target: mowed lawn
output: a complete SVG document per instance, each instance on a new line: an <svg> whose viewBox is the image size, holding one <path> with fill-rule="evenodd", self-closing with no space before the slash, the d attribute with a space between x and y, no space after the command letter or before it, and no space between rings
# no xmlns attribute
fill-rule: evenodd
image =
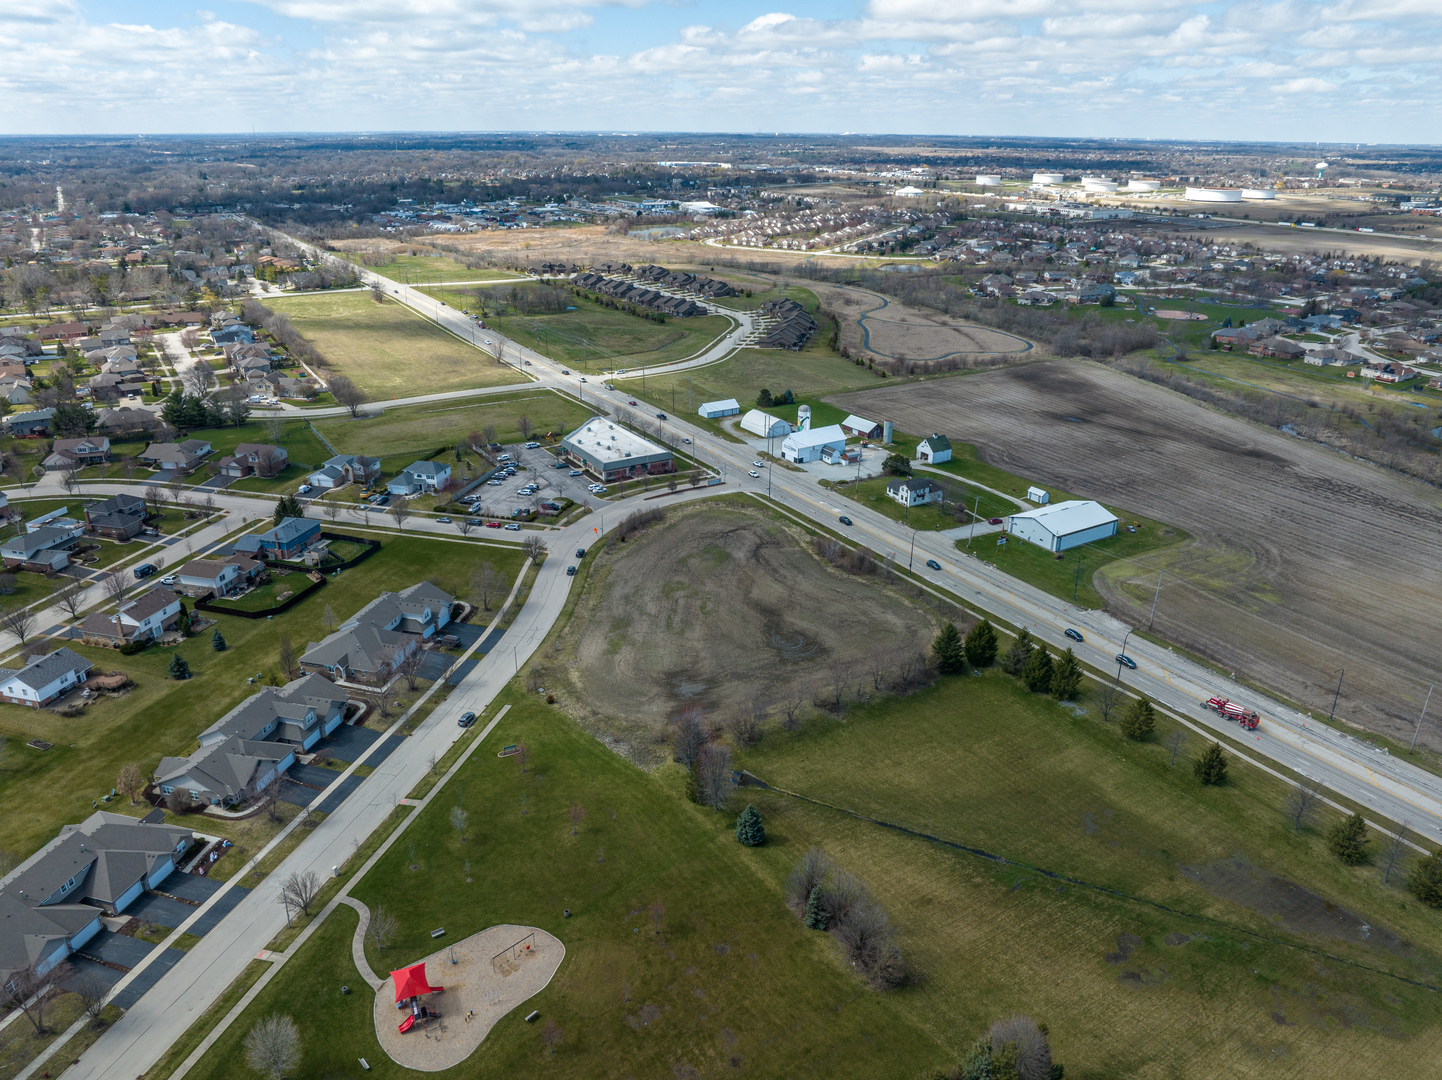
<svg viewBox="0 0 1442 1080"><path fill-rule="evenodd" d="M119 768L131 760L152 771L162 756L187 754L195 748L198 733L260 687L247 684L248 677L277 671L279 639L287 635L298 652L325 635L320 620L327 605L343 620L385 590L397 590L429 578L454 595L464 595L472 569L489 560L510 582L519 571L523 556L515 548L404 537L384 539L382 550L285 613L266 621L219 615L219 626L229 648L223 652L212 651L208 629L177 648L191 666L192 679L177 683L166 672L175 649L156 647L131 657L110 649L70 645L94 664L96 672L124 671L137 686L124 697L99 699L73 719L16 705L0 705L0 734L6 741L0 772L0 848L23 857L54 836L62 825L80 821L92 811L91 802L112 791ZM24 744L36 737L55 744L46 752Z"/></svg>
<svg viewBox="0 0 1442 1080"><path fill-rule="evenodd" d="M518 690L501 697L514 707L456 777L353 891L366 905L387 907L400 922L398 941L382 953L368 951L371 966L381 973L426 956L438 947L429 932L442 925L452 943L497 923L533 924L554 934L566 945L566 958L548 988L501 1019L457 1075L600 1077L909 1077L940 1057L934 1044L906 1014L906 993L885 997L865 989L841 968L826 937L806 931L781 903L771 867L793 850L783 837L775 849L745 850L730 833L735 818L694 807L681 796L677 770L645 775L574 726L561 712ZM196 1080L233 1076L242 1038L260 1018L278 1011L293 1016L301 1032L304 1058L298 1076L349 1076L363 1056L378 1079L415 1075L395 1066L375 1040L371 992L360 983L350 952L357 917L342 908L317 932L189 1075ZM541 1025L523 1022L532 1008L559 1025L564 1035L552 1058L540 1044ZM524 774L515 758L497 759L496 750L523 739L530 749ZM459 802L470 815L464 842L447 819ZM574 804L588 811L574 836L567 809ZM658 931L647 909L663 905ZM418 870L409 869L412 839Z"/></svg>
<svg viewBox="0 0 1442 1080"><path fill-rule="evenodd" d="M308 295L267 301L274 311L286 315L296 327L329 360L331 371L348 376L377 400L527 381L512 368L497 363L481 351L464 343L392 300L377 305L367 292Z"/></svg>
<svg viewBox="0 0 1442 1080"><path fill-rule="evenodd" d="M484 281L508 279L520 279L524 276L503 270L488 268L469 268L447 256L420 256L399 254L386 256L367 255L363 253L336 251L338 255L379 274L401 282L414 284L427 281Z"/></svg>
<svg viewBox="0 0 1442 1080"><path fill-rule="evenodd" d="M569 432L594 414L578 402L548 390L534 390L483 399L475 403L439 403L390 409L373 418L329 418L316 421L316 428L342 452L385 456L427 453L439 447L451 446L492 424L496 430L496 441L508 444L522 441L519 425L522 415L530 420L532 433Z"/></svg>
<svg viewBox="0 0 1442 1080"><path fill-rule="evenodd" d="M1128 743L1095 710L1081 717L993 670L980 678L958 677L913 696L852 707L843 723L815 719L797 733L771 732L738 762L767 782L825 803L1012 860L1002 864L772 791L746 790L783 844L764 853L778 883L798 851L815 843L868 882L890 912L919 981L897 997L906 1016L957 1056L989 1021L1021 1011L1045 1022L1068 1077L1363 1076L1410 1075L1442 1050L1442 995L1372 969L1437 986L1442 982L1442 923L1398 885L1383 886L1377 866L1344 867L1326 851L1322 831L1339 817L1328 810L1317 826L1295 834L1279 812L1286 786L1233 760L1228 784L1207 789L1192 777L1190 759L1204 744L1193 734L1173 766L1163 742ZM1187 871L1235 861L1285 881L1244 905L1207 892ZM1334 931L1337 905L1371 925L1369 940ZM1114 891L1122 897L1034 873L1024 863ZM1408 943L1389 949L1387 931ZM1119 950L1121 934L1138 939Z"/></svg>

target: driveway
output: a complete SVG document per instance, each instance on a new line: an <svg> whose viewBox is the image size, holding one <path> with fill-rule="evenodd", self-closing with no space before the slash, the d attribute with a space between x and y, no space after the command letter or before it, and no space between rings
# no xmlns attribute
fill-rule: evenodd
<svg viewBox="0 0 1442 1080"><path fill-rule="evenodd" d="M203 490L218 491L224 489L237 478L222 475L218 475L200 484L196 485L196 490Z"/></svg>
<svg viewBox="0 0 1442 1080"><path fill-rule="evenodd" d="M177 470L162 470L155 473L149 478L152 483L159 484L164 484L176 479L180 475Z"/></svg>
<svg viewBox="0 0 1442 1080"><path fill-rule="evenodd" d="M327 750L334 759L351 763L356 760L381 737L381 733L362 727L351 725L343 725L321 742L320 748Z"/></svg>
<svg viewBox="0 0 1442 1080"><path fill-rule="evenodd" d="M157 947L155 944L132 937L115 933L107 929L103 929L79 949L83 955L128 970L136 965Z"/></svg>
<svg viewBox="0 0 1442 1080"><path fill-rule="evenodd" d="M184 902L154 893L148 893L143 895L127 908L124 913L142 921L173 929L196 913L196 908Z"/></svg>

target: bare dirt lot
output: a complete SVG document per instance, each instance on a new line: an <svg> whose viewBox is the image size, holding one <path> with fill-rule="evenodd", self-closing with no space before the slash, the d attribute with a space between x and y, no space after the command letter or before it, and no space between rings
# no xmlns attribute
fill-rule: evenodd
<svg viewBox="0 0 1442 1080"><path fill-rule="evenodd" d="M1052 484L1180 526L1192 534L1190 542L1108 568L1096 585L1117 616L1144 624L1159 570L1167 571L1155 622L1162 633L1245 677L1323 713L1330 708L1338 671L1345 668L1338 717L1409 741L1435 667L1442 632L1442 492L1258 425L1221 415L1177 394L1089 362L1045 361L918 385L901 385L831 398L838 406L893 420L905 432L941 431L976 445L985 460L1042 484ZM1434 727L1421 740L1442 747Z"/></svg>
<svg viewBox="0 0 1442 1080"><path fill-rule="evenodd" d="M860 350L888 358L921 361L1028 353L1034 346L1021 337L952 318L938 312L911 307L868 290L854 287L808 282L804 285L814 291L822 303L841 317L842 328L841 343L853 351Z"/></svg>
<svg viewBox="0 0 1442 1080"><path fill-rule="evenodd" d="M803 544L804 533L756 510L700 505L672 510L662 523L598 556L581 600L550 661L566 673L546 676L547 690L555 688L573 716L614 749L644 766L661 762L666 751L659 741L669 720L690 704L701 704L715 721L754 695L775 704L793 687L828 685L835 672L862 677L867 656L905 646L926 649L936 629L931 616L874 577L857 577L826 565Z"/></svg>

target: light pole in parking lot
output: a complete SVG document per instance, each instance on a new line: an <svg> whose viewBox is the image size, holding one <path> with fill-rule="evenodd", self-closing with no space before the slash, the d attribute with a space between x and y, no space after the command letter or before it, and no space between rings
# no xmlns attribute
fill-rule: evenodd
<svg viewBox="0 0 1442 1080"><path fill-rule="evenodd" d="M1338 669L1337 673L1339 676L1337 687L1334 693L1334 702L1328 719L1330 723L1335 715L1335 711L1339 696L1342 683L1342 679L1344 675L1344 669Z"/></svg>

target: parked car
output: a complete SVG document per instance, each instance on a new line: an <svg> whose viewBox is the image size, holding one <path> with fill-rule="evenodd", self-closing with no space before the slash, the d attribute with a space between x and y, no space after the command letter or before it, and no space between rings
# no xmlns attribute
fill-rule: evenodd
<svg viewBox="0 0 1442 1080"><path fill-rule="evenodd" d="M304 495L305 494L309 494L313 489L310 484L301 484L297 490L298 494Z"/></svg>
<svg viewBox="0 0 1442 1080"><path fill-rule="evenodd" d="M145 563L134 568L134 577L138 580L143 580L153 575L158 572L158 567L149 563Z"/></svg>
<svg viewBox="0 0 1442 1080"><path fill-rule="evenodd" d="M528 449L536 449L541 447L541 443L533 440L526 443L525 446Z"/></svg>
<svg viewBox="0 0 1442 1080"><path fill-rule="evenodd" d="M485 523L485 527L490 528L496 529L500 529L502 526L501 522L497 521L490 521Z"/></svg>
<svg viewBox="0 0 1442 1080"><path fill-rule="evenodd" d="M574 576L577 568L573 565L568 567L566 572L568 576Z"/></svg>
<svg viewBox="0 0 1442 1080"><path fill-rule="evenodd" d="M161 583L165 585L175 585L179 577L173 574L165 576L161 579Z"/></svg>
<svg viewBox="0 0 1442 1080"><path fill-rule="evenodd" d="M496 479L492 479L487 482L487 486L503 486L503 481Z"/></svg>
<svg viewBox="0 0 1442 1080"><path fill-rule="evenodd" d="M583 470L576 469L572 469L567 473L571 477L575 477L583 475Z"/></svg>
<svg viewBox="0 0 1442 1080"><path fill-rule="evenodd" d="M474 712L467 711L458 718L458 727L463 729L468 728L474 724L477 718Z"/></svg>
<svg viewBox="0 0 1442 1080"><path fill-rule="evenodd" d="M848 526L848 527L853 526L853 522L848 516L842 516L838 519L841 525Z"/></svg>
<svg viewBox="0 0 1442 1080"><path fill-rule="evenodd" d="M448 516L441 516L436 519L437 523L446 524L452 523L452 519Z"/></svg>
<svg viewBox="0 0 1442 1080"><path fill-rule="evenodd" d="M378 507L388 506L391 497L387 494L381 494L374 499L374 505Z"/></svg>
<svg viewBox="0 0 1442 1080"><path fill-rule="evenodd" d="M1003 524L1003 519L999 517L993 517L988 520L988 524L995 525L999 525Z"/></svg>
<svg viewBox="0 0 1442 1080"><path fill-rule="evenodd" d="M942 567L940 563L933 559L928 559L926 562L926 566L937 571L941 571Z"/></svg>
<svg viewBox="0 0 1442 1080"><path fill-rule="evenodd" d="M578 548L576 551L575 556L577 559L581 559L585 557L586 552L586 548Z"/></svg>
<svg viewBox="0 0 1442 1080"><path fill-rule="evenodd" d="M513 522L509 522L504 525L504 529L511 531L520 531L520 524Z"/></svg>
<svg viewBox="0 0 1442 1080"><path fill-rule="evenodd" d="M1118 654L1116 657L1117 662L1133 670L1137 668L1136 662L1131 658L1124 654Z"/></svg>
<svg viewBox="0 0 1442 1080"><path fill-rule="evenodd" d="M1068 627L1065 631L1065 636L1078 642L1084 641L1083 635L1078 631Z"/></svg>

